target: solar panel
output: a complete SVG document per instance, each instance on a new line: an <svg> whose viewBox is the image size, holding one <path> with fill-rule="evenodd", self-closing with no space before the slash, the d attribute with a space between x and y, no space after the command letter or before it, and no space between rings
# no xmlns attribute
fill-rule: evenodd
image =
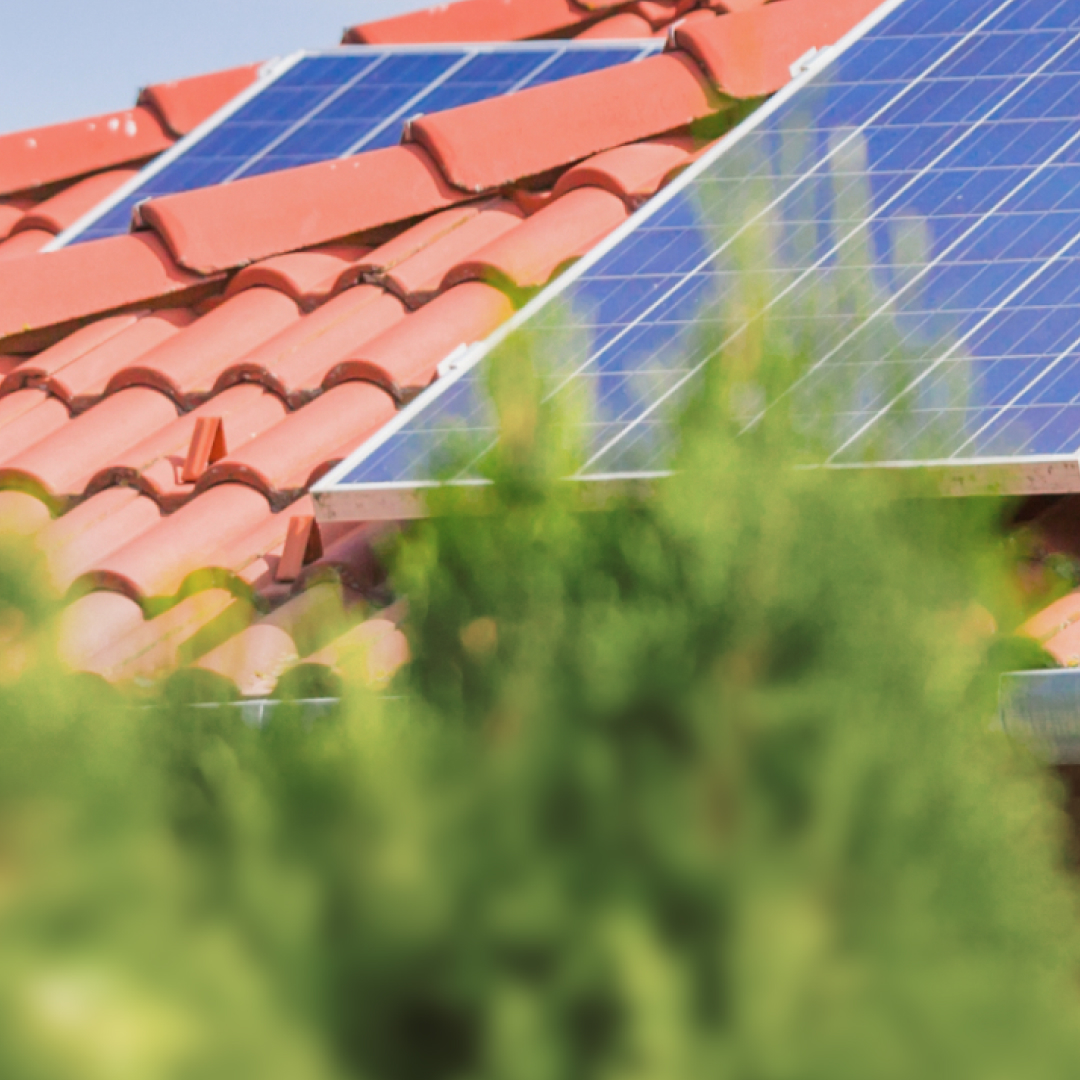
<svg viewBox="0 0 1080 1080"><path fill-rule="evenodd" d="M345 47L322 53L301 53L275 66L252 88L143 171L105 203L55 240L50 248L119 234L129 230L133 208L143 200L394 145L400 141L405 123L419 114L439 111L642 58L663 46L659 41L628 44L549 42L487 46Z"/></svg>
<svg viewBox="0 0 1080 1080"><path fill-rule="evenodd" d="M813 360L791 391L798 403L829 401L827 464L860 467L872 452L878 465L941 468L956 490L995 484L997 490L1080 490L1080 9L1068 0L891 0L837 46L816 56L803 73L519 315L506 331L526 323L548 335L536 317L557 297L572 310L581 343L568 357L559 349L559 392L588 388L593 405L588 460L578 479L607 481L663 474L670 462L670 414L692 389L709 358L750 327L723 321L719 299L736 291L741 270L736 253L749 231L771 223L764 311L805 346ZM413 504L454 431L487 429L480 365L488 349L477 349L450 382L437 385L319 486L324 513L336 502L358 513L382 500ZM821 298L861 280L861 310L821 310Z"/></svg>

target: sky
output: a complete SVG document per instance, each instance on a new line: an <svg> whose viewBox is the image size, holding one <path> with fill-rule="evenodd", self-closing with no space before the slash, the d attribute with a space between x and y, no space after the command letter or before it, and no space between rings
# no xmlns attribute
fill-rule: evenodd
<svg viewBox="0 0 1080 1080"><path fill-rule="evenodd" d="M302 48L338 45L343 27L429 6L436 0L36 0L6 4L0 41L0 133L131 107L141 86L288 54Z"/></svg>

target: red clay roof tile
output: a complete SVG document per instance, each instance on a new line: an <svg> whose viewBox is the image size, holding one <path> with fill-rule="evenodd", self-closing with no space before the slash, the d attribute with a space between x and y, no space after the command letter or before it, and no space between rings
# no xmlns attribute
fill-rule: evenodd
<svg viewBox="0 0 1080 1080"><path fill-rule="evenodd" d="M362 671L367 684L374 688L384 687L398 670L410 660L410 652L407 639L391 620L375 616L365 621L302 661L303 665L310 667L324 667L334 673Z"/></svg>
<svg viewBox="0 0 1080 1080"><path fill-rule="evenodd" d="M305 566L321 556L323 552L320 529L314 517L310 515L294 517L290 523L281 558L275 571L275 580L284 583L294 583L300 576Z"/></svg>
<svg viewBox="0 0 1080 1080"><path fill-rule="evenodd" d="M351 382L334 388L227 456L207 470L195 490L200 492L224 482L239 482L248 484L265 494L276 507L294 498L336 459L341 448L358 446L391 419L395 412L394 402L384 391L369 383Z"/></svg>
<svg viewBox="0 0 1080 1080"><path fill-rule="evenodd" d="M523 212L509 200L496 200L478 210L477 214L456 229L443 235L425 248L387 271L375 271L365 274L365 278L382 285L405 301L410 308L416 308L434 299L441 290L443 280L449 270L459 262L517 228L524 218Z"/></svg>
<svg viewBox="0 0 1080 1080"><path fill-rule="evenodd" d="M410 124L409 137L427 148L452 185L469 192L490 191L521 179L550 172L612 147L677 130L716 112L721 106L694 62L684 55L672 53L602 70L421 118Z"/></svg>
<svg viewBox="0 0 1080 1080"><path fill-rule="evenodd" d="M116 487L97 494L54 521L37 536L37 543L45 555L55 584L61 590L67 590L84 573L97 562L154 528L161 520L160 510L153 501L128 488Z"/></svg>
<svg viewBox="0 0 1080 1080"><path fill-rule="evenodd" d="M180 475L179 479L182 484L194 484L199 480L209 466L227 455L227 448L222 417L216 414L202 416L195 419L187 451L179 468Z"/></svg>
<svg viewBox="0 0 1080 1080"><path fill-rule="evenodd" d="M1080 666L1080 623L1074 622L1043 643L1043 648L1063 666L1072 667Z"/></svg>
<svg viewBox="0 0 1080 1080"><path fill-rule="evenodd" d="M461 0L412 13L356 26L346 31L344 43L371 44L506 41L548 36L573 28L589 17L589 12L571 0Z"/></svg>
<svg viewBox="0 0 1080 1080"><path fill-rule="evenodd" d="M363 153L352 158L321 163L237 181L229 184L151 200L140 207L141 220L157 232L180 265L205 275L241 266L260 259L322 244L432 212L462 201L466 196L447 185L435 165L420 147L395 147Z"/></svg>
<svg viewBox="0 0 1080 1080"><path fill-rule="evenodd" d="M652 36L654 28L650 21L639 15L632 12L623 12L600 20L576 35L576 40L604 39L608 40L623 39L637 39L648 38Z"/></svg>
<svg viewBox="0 0 1080 1080"><path fill-rule="evenodd" d="M385 582L386 570L375 552L374 543L390 536L396 527L385 522L371 524L336 526L345 531L332 534L333 527L325 524L319 526L325 535L325 549L321 556L304 569L297 588L302 588L312 581L321 580L328 575L341 580L343 585L365 596Z"/></svg>
<svg viewBox="0 0 1080 1080"><path fill-rule="evenodd" d="M630 212L622 197L597 187L576 187L529 218L515 229L457 265L448 274L444 283L446 287L470 280L482 280L512 293L527 293L542 288L566 264L577 259L629 217Z"/></svg>
<svg viewBox="0 0 1080 1080"><path fill-rule="evenodd" d="M44 229L38 228L21 230L0 244L0 260L8 261L38 254L54 239L54 232Z"/></svg>
<svg viewBox="0 0 1080 1080"><path fill-rule="evenodd" d="M219 559L226 565L234 567L234 584L239 583L251 589L253 594L262 597L277 595L281 588L274 585L274 573L282 552L290 522L295 516L312 515L314 511L310 496L304 496L278 513L270 513L253 527L225 544L219 552Z"/></svg>
<svg viewBox="0 0 1080 1080"><path fill-rule="evenodd" d="M222 484L198 495L174 514L164 517L134 540L93 563L84 573L83 580L89 586L122 592L145 605L167 607L175 599L189 577L195 575L205 587L236 569L235 561L247 552L242 546L226 554L229 544L251 535L271 514L267 500L250 486L236 484Z"/></svg>
<svg viewBox="0 0 1080 1080"><path fill-rule="evenodd" d="M108 392L135 385L151 386L170 396L187 409L210 397L220 375L240 358L300 319L299 307L289 296L267 287L256 287L238 294L196 321L181 334L174 335L113 375L108 384Z"/></svg>
<svg viewBox="0 0 1080 1080"><path fill-rule="evenodd" d="M701 8L707 8L723 14L728 14L744 12L763 6L771 0L702 0Z"/></svg>
<svg viewBox="0 0 1080 1080"><path fill-rule="evenodd" d="M638 0L630 5L629 10L634 13L648 20L654 28L658 29L665 26L686 13L696 6L698 0L650 0Z"/></svg>
<svg viewBox="0 0 1080 1080"><path fill-rule="evenodd" d="M88 483L87 490L93 492L118 484L127 484L145 493L166 511L175 510L194 493L194 483L205 473L205 468L192 480L185 480L183 474L195 430L201 421L216 420L220 422L225 447L221 457L238 450L249 441L281 422L286 416L286 406L277 396L256 385L241 385L225 390L197 409L176 419L140 442L129 446L102 465ZM213 464L218 458L211 454L207 465Z"/></svg>
<svg viewBox="0 0 1080 1080"><path fill-rule="evenodd" d="M751 98L773 93L791 80L790 66L812 49L832 45L878 7L882 0L782 0L740 13L721 16L714 20L683 25L675 30L675 41L700 63L718 88L734 98Z"/></svg>
<svg viewBox="0 0 1080 1080"><path fill-rule="evenodd" d="M72 667L82 670L89 660L108 643L136 629L144 620L140 606L129 598L115 593L95 592L75 600L64 611L61 618L59 650L61 655Z"/></svg>
<svg viewBox="0 0 1080 1080"><path fill-rule="evenodd" d="M215 639L230 636L249 622L253 611L250 604L235 597L226 589L210 588L190 596L168 611L152 619L143 619L141 611L138 623L110 637L84 664L85 668L113 682L155 679L172 672L194 653L198 656L198 647L192 639L204 639L216 629Z"/></svg>
<svg viewBox="0 0 1080 1080"><path fill-rule="evenodd" d="M16 350L44 343L50 336L55 340L81 320L168 299L175 304L216 284L178 267L156 236L143 233L95 240L36 257L0 263L0 293L6 300L0 311L0 339L7 348Z"/></svg>
<svg viewBox="0 0 1080 1080"><path fill-rule="evenodd" d="M481 203L472 203L457 206L435 213L408 227L394 237L376 247L354 265L341 272L335 286L336 292L354 285L363 279L378 280L404 261L412 257L472 219L479 213Z"/></svg>
<svg viewBox="0 0 1080 1080"><path fill-rule="evenodd" d="M104 395L111 379L152 349L173 337L194 320L194 316L187 308L166 311L117 316L90 324L21 365L0 384L0 394L22 386L41 386L77 412L86 410Z"/></svg>
<svg viewBox="0 0 1080 1080"><path fill-rule="evenodd" d="M34 204L32 200L26 199L0 199L0 241L6 238L28 210L32 208Z"/></svg>
<svg viewBox="0 0 1080 1080"><path fill-rule="evenodd" d="M169 131L177 137L187 135L237 95L254 83L259 76L262 65L253 64L170 82L153 85L142 89L137 104L148 106L158 114Z"/></svg>
<svg viewBox="0 0 1080 1080"><path fill-rule="evenodd" d="M33 535L48 525L51 519L48 509L42 501L27 493L16 491L1 491L0 496L0 529L3 533L27 536Z"/></svg>
<svg viewBox="0 0 1080 1080"><path fill-rule="evenodd" d="M1036 640L1043 641L1055 636L1080 619L1080 590L1066 595L1033 616L1021 626L1019 632Z"/></svg>
<svg viewBox="0 0 1080 1080"><path fill-rule="evenodd" d="M28 389L15 393L0 396L0 432L32 409L37 407L49 397L45 392L39 389Z"/></svg>
<svg viewBox="0 0 1080 1080"><path fill-rule="evenodd" d="M176 419L176 408L172 401L155 390L134 387L111 396L89 411L65 424L17 455L7 456L0 466L0 486L30 488L52 500L80 495L93 474L104 462Z"/></svg>
<svg viewBox="0 0 1080 1080"><path fill-rule="evenodd" d="M142 107L0 136L0 195L20 192L150 158L172 145L173 139L152 110Z"/></svg>
<svg viewBox="0 0 1080 1080"><path fill-rule="evenodd" d="M84 215L126 183L137 174L137 170L120 168L97 174L76 182L58 194L38 204L26 212L13 231L16 235L28 229L41 229L57 235L77 222Z"/></svg>
<svg viewBox="0 0 1080 1080"><path fill-rule="evenodd" d="M0 400L0 417L7 413L16 413L15 417L8 422L0 421L0 464L8 461L65 426L69 421L69 411L62 402L38 389L22 389Z"/></svg>
<svg viewBox="0 0 1080 1080"><path fill-rule="evenodd" d="M576 188L589 186L602 188L622 198L631 208L636 209L659 190L675 171L689 163L695 151L694 139L687 137L669 137L641 142L603 152L573 167L561 175L553 190L553 196L558 197Z"/></svg>
<svg viewBox="0 0 1080 1080"><path fill-rule="evenodd" d="M406 310L403 302L380 288L364 285L342 293L247 354L219 375L215 392L242 381L256 382L274 391L296 409L318 395L328 371L356 348L404 318Z"/></svg>
<svg viewBox="0 0 1080 1080"><path fill-rule="evenodd" d="M348 380L359 379L375 382L399 398L404 398L411 391L424 388L434 379L439 364L459 347L481 341L513 314L513 303L500 291L480 282L468 282L452 289L355 351L351 357L335 366L328 374L324 384L328 389Z"/></svg>
<svg viewBox="0 0 1080 1080"><path fill-rule="evenodd" d="M280 676L301 658L323 643L343 621L343 600L341 587L329 581L314 586L302 594L291 599L275 611L197 660L195 667L219 675L232 682L243 696L264 696L272 692Z"/></svg>
<svg viewBox="0 0 1080 1080"><path fill-rule="evenodd" d="M231 693L269 693L286 668L319 682L349 654L383 681L407 656L407 643L389 615L361 624L330 643L294 635L290 613L320 606L306 596L318 581L367 593L382 580L369 527L322 531L323 555L301 541L313 513L308 484L395 415L394 401L428 384L450 352L484 338L513 313L513 303L595 244L698 154L691 140L674 133L725 106L698 68L716 57L699 47L693 56L672 53L420 119L411 126L412 144L153 201L143 206L140 222L153 230L0 267L0 294L12 299L0 316L0 341L9 353L32 350L69 335L31 360L0 356L0 481L38 491L0 491L3 526L35 535L61 588L100 588L69 607L68 653L110 679L158 677L200 655ZM433 12L372 25L364 32L392 34L407 25L460 29L475 17L482 37L501 19L514 20L523 37L585 29L586 36L644 35L687 15L690 0L472 0ZM163 116L171 134L189 130L257 76L252 67L145 90L139 102ZM0 236L50 237L121 182L96 176L36 207L23 200L0 200ZM678 33L711 47L733 16L691 11ZM249 628L254 592L273 605L295 593L297 598ZM83 502L53 522L46 504L77 495ZM359 245L409 220L414 223L371 252ZM188 462L198 428L217 449ZM793 46L786 37L763 65L775 70ZM774 6L796 12L825 0L784 0ZM471 201L511 186L514 200ZM756 0L714 0L713 9L751 6ZM194 411L182 416L160 390ZM241 268L223 293L224 271ZM844 11L869 0L839 0ZM64 404L86 412L72 421ZM523 191L530 181L554 190Z"/></svg>
<svg viewBox="0 0 1080 1080"><path fill-rule="evenodd" d="M253 286L266 286L284 293L296 301L304 311L310 311L327 300L334 290L343 271L361 260L369 253L370 248L354 245L337 245L329 247L277 256L244 268L231 279L225 294L226 299Z"/></svg>

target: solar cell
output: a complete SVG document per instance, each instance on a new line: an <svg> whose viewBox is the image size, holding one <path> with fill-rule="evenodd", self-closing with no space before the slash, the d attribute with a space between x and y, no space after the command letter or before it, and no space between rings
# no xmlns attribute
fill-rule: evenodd
<svg viewBox="0 0 1080 1080"><path fill-rule="evenodd" d="M524 311L510 328L529 322L542 337L549 332L536 317L556 296L570 308L581 345L566 358L570 374L555 377L556 393L589 388L594 409L582 479L658 474L669 466L669 418L711 357L751 328L723 318L721 301L739 288L739 247L754 230L768 235L763 314L799 342L812 361L788 392L798 411L829 401L827 463L834 465L933 465L967 478L973 469L1014 490L1080 490L1080 127L1080 8L1069 0L894 0L811 67ZM320 498L339 491L360 507L365 490L381 497L429 480L449 430L473 423L469 395L440 385L322 484ZM477 392L482 369L468 366L455 377Z"/></svg>
<svg viewBox="0 0 1080 1080"><path fill-rule="evenodd" d="M277 66L256 86L142 172L111 199L59 237L50 248L127 232L134 207L143 200L398 144L406 121L421 113L440 111L574 75L638 59L661 48L659 41L628 44L545 42L484 46L420 47L345 47L325 53L300 54Z"/></svg>

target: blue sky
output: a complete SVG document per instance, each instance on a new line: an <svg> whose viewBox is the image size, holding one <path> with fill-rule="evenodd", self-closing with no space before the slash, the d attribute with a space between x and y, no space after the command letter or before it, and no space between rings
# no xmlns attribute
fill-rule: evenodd
<svg viewBox="0 0 1080 1080"><path fill-rule="evenodd" d="M0 45L0 132L17 130L131 106L140 86L286 54L301 48L337 45L343 27L428 6L436 0L35 0L5 5Z"/></svg>

